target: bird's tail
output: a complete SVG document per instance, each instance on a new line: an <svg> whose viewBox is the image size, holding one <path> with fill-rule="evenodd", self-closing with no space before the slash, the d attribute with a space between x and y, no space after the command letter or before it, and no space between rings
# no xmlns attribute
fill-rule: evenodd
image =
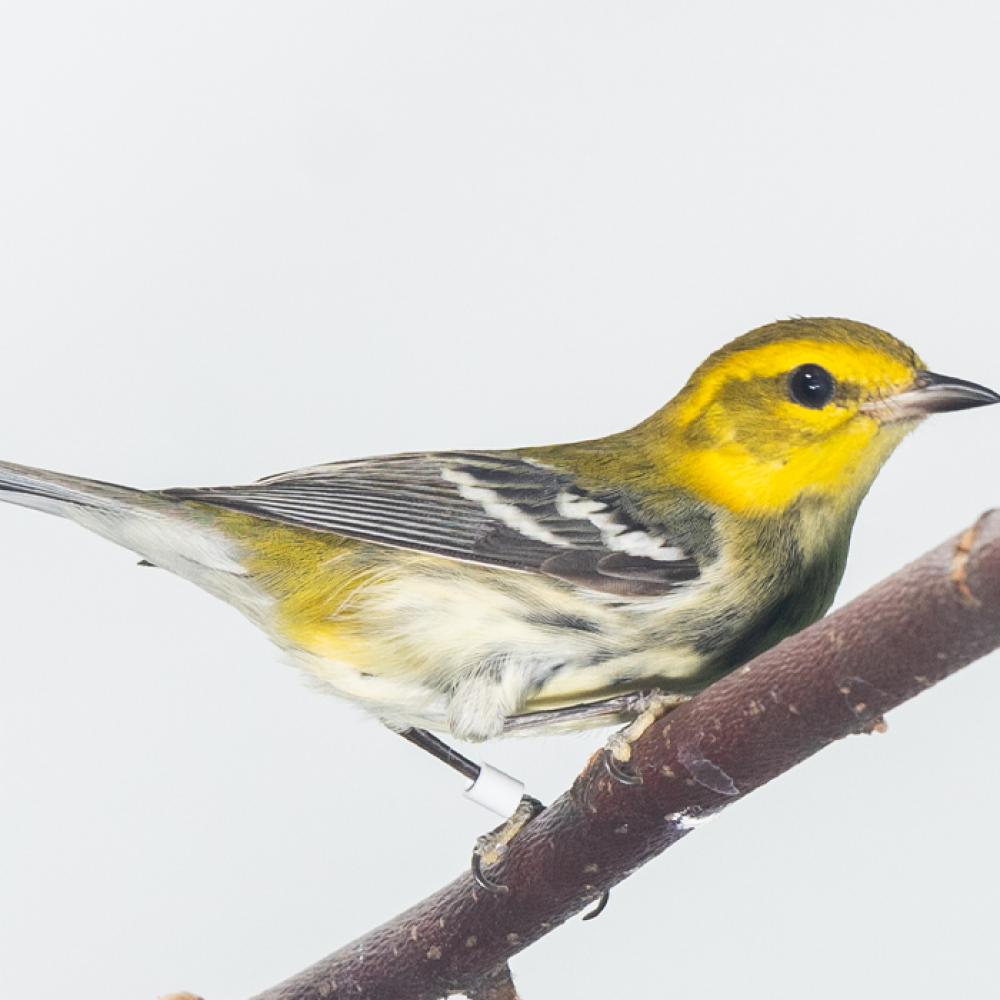
<svg viewBox="0 0 1000 1000"><path fill-rule="evenodd" d="M0 462L0 500L67 518L140 555L147 561L184 577L227 599L233 600L224 577L242 577L244 573L239 543L191 503L161 494L8 463Z"/></svg>
<svg viewBox="0 0 1000 1000"><path fill-rule="evenodd" d="M76 520L76 514L80 511L103 512L107 514L124 511L141 504L142 491L101 482L8 463L0 462L0 500Z"/></svg>

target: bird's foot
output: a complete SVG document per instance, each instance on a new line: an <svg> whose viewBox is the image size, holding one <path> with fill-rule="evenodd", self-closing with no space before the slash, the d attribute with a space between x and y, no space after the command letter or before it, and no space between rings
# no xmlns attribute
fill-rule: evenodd
<svg viewBox="0 0 1000 1000"><path fill-rule="evenodd" d="M632 746L652 724L664 715L690 700L691 696L654 690L642 694L635 704L634 709L638 713L633 722L609 738L604 755L605 764L611 776L625 785L639 785L643 782L641 776L629 766L632 752Z"/></svg>
<svg viewBox="0 0 1000 1000"><path fill-rule="evenodd" d="M545 808L539 800L524 794L513 814L498 827L478 839L473 853L471 867L473 875L478 885L488 891L499 894L508 893L508 887L491 880L483 870L483 866L493 865L507 853L511 841L523 828Z"/></svg>

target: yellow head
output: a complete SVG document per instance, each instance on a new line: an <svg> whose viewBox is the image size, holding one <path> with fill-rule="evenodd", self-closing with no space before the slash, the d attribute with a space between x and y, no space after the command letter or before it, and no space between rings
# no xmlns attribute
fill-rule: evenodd
<svg viewBox="0 0 1000 1000"><path fill-rule="evenodd" d="M778 513L801 498L816 497L840 508L856 507L895 446L928 413L998 402L1000 396L978 385L928 373L914 351L889 334L869 326L841 319L796 319L776 323L747 333L711 355L696 371L675 399L641 426L653 444L653 458L695 494L740 514Z"/></svg>

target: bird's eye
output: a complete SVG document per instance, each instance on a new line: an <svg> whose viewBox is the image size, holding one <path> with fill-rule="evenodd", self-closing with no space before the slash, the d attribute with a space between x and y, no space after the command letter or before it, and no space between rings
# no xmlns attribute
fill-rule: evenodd
<svg viewBox="0 0 1000 1000"><path fill-rule="evenodd" d="M825 368L815 364L805 364L797 368L790 373L788 381L788 390L792 401L807 408L822 409L834 398L836 391L836 380Z"/></svg>

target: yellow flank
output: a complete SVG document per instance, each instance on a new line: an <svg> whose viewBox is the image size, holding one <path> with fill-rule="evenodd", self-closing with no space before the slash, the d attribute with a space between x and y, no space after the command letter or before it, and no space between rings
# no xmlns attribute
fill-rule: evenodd
<svg viewBox="0 0 1000 1000"><path fill-rule="evenodd" d="M392 571L391 551L339 535L313 532L230 511L211 510L213 519L240 541L246 553L244 567L262 589L275 599L275 619L269 624L279 642L291 648L301 648L322 657L354 664L359 669L367 669L370 637L357 627L356 608L366 589L378 585L380 579Z"/></svg>

